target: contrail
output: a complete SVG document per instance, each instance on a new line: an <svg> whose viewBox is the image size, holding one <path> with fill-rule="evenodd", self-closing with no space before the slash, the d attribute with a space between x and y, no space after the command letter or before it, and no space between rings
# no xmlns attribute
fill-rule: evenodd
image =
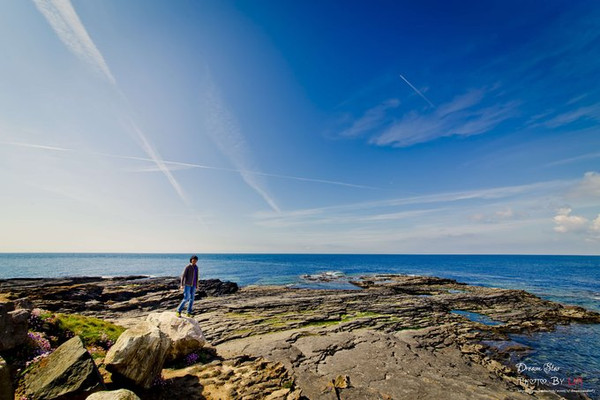
<svg viewBox="0 0 600 400"><path fill-rule="evenodd" d="M133 129L136 133L142 144L144 151L150 156L152 161L156 164L159 169L167 178L180 197L186 205L191 206L183 190L166 165L164 161L153 147L148 141L146 137L133 121L130 121Z"/></svg>
<svg viewBox="0 0 600 400"><path fill-rule="evenodd" d="M356 188L377 190L378 188L370 186L330 180L301 177L288 175L274 174L255 171L237 169L220 167L191 163L175 161L161 160L162 164L152 169L145 169L140 172L147 172L160 171L171 176L169 166L174 166L186 168L194 168L212 170L242 174L256 175L260 176L292 180L318 183ZM106 153L89 151L82 151L74 149L52 146L33 144L18 142L0 142L1 144L46 150L65 152L71 152L79 154L85 154L110 158L148 162L155 163L155 159L143 157L110 154ZM173 186L179 187L176 181Z"/></svg>
<svg viewBox="0 0 600 400"><path fill-rule="evenodd" d="M400 78L407 84L421 97L433 108L435 108L434 104L422 93L407 80L404 76L400 74Z"/></svg>
<svg viewBox="0 0 600 400"><path fill-rule="evenodd" d="M227 172L240 173L276 178L293 180L310 182L334 185L365 189L379 189L375 187L344 182L321 179L309 178L288 175L274 174L256 171L235 169L231 168L217 167L191 163L164 160L165 165L177 166L187 168L194 168L215 170ZM113 157L131 159L143 161L152 161L148 159L139 157L118 156L103 154L108 157ZM157 167L152 169L145 169L140 172L150 172L159 170Z"/></svg>
<svg viewBox="0 0 600 400"><path fill-rule="evenodd" d="M37 8L43 15L56 33L61 41L76 55L81 59L91 65L93 68L102 73L107 80L114 85L116 85L116 81L102 55L90 37L69 0L33 0Z"/></svg>
<svg viewBox="0 0 600 400"><path fill-rule="evenodd" d="M231 162L235 168L239 171L243 181L259 195L275 212L280 212L280 209L274 198L268 191L265 183L260 179L258 174L251 174L246 172L253 168L255 164L250 147L243 134L236 117L233 113L227 106L216 85L209 71L208 70L204 94L200 107L207 112L203 119L206 132L220 150Z"/></svg>
<svg viewBox="0 0 600 400"><path fill-rule="evenodd" d="M37 8L46 19L61 41L68 47L71 52L100 72L116 91L118 95L128 103L127 98L120 89L105 60L101 53L94 43L69 0L33 0ZM182 188L165 165L159 154L154 148L143 132L129 116L130 126L144 151L164 174L181 199L186 205L190 206Z"/></svg>

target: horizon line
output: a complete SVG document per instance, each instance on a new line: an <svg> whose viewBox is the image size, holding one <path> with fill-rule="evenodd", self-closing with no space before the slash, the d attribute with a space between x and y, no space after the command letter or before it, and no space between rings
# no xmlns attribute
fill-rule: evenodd
<svg viewBox="0 0 600 400"><path fill-rule="evenodd" d="M41 255L48 254L52 255L63 254L74 254L83 255L87 254L118 255L187 255L194 254L199 256L204 255L333 255L366 256L572 256L595 257L600 257L600 253L596 254L582 254L578 253L570 254L529 253L428 253L383 253L379 252L369 253L346 253L338 252L328 253L318 252L314 253L306 252L132 252L85 251L64 252L66 251L26 251L22 252L8 251L0 251L0 255L11 255L22 254Z"/></svg>

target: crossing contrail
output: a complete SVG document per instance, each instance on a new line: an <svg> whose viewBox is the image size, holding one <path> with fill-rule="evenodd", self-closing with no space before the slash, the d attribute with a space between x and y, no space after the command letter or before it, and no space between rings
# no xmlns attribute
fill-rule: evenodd
<svg viewBox="0 0 600 400"><path fill-rule="evenodd" d="M405 82L422 98L433 108L435 108L435 105L421 92L415 87L401 74L400 73L400 78Z"/></svg>
<svg viewBox="0 0 600 400"><path fill-rule="evenodd" d="M212 170L242 174L247 174L274 178L309 182L332 185L356 188L377 190L377 187L323 179L311 178L288 175L267 173L258 171L245 170L221 167L192 163L176 161L161 160L160 165L149 168L137 170L139 172L164 172L176 169L189 169L194 168ZM140 161L156 164L155 158L132 156L111 154L99 152L78 150L71 148L53 146L18 142L0 142L0 144L44 150L82 154L117 159ZM177 188L180 187L176 182L172 182L173 186Z"/></svg>
<svg viewBox="0 0 600 400"><path fill-rule="evenodd" d="M104 77L112 86L123 100L128 103L127 98L122 92L102 54L96 46L69 0L33 0L34 4L50 25L60 39L72 53L90 65ZM167 179L180 198L186 205L191 206L181 186L166 167L159 153L153 146L146 135L129 115L130 127L141 148L152 160Z"/></svg>

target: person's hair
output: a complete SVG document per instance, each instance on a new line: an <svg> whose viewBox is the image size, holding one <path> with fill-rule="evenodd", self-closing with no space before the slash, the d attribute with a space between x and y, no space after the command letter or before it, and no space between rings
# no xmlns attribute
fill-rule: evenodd
<svg viewBox="0 0 600 400"><path fill-rule="evenodd" d="M195 255L194 255L190 258L190 262L195 259L196 260L198 260L198 257Z"/></svg>

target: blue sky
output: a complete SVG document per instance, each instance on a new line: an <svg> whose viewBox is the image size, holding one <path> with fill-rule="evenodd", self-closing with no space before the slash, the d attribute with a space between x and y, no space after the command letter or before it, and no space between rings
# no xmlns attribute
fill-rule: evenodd
<svg viewBox="0 0 600 400"><path fill-rule="evenodd" d="M1 212L0 251L420 253L600 254L600 41L600 5L597 1L498 2L306 1L116 1L36 0L0 3L0 208Z"/></svg>

